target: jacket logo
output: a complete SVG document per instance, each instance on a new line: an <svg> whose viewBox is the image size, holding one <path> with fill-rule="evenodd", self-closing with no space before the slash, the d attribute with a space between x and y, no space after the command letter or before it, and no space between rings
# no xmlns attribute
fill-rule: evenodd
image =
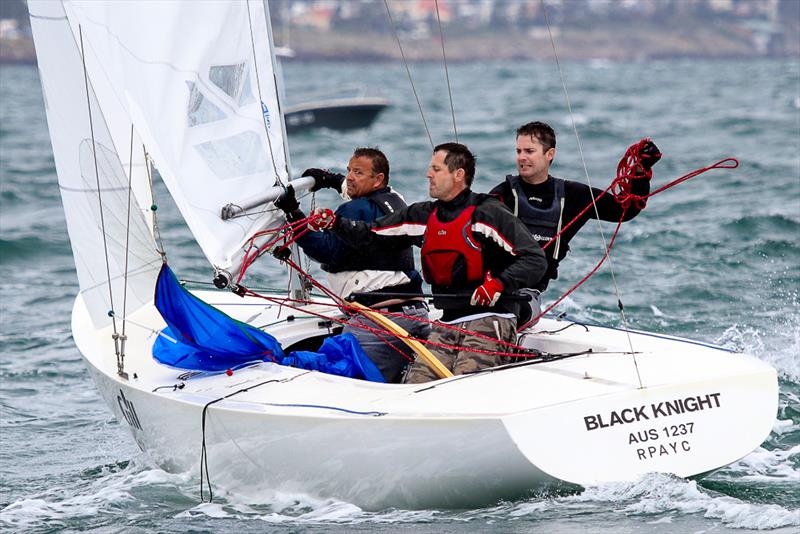
<svg viewBox="0 0 800 534"><path fill-rule="evenodd" d="M437 235L442 236L447 234L446 230L440 229L437 233Z"/></svg>

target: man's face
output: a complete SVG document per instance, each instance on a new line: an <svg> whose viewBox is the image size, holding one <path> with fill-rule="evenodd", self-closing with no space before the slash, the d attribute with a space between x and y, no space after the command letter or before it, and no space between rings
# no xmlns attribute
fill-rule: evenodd
<svg viewBox="0 0 800 534"><path fill-rule="evenodd" d="M364 156L351 158L348 164L346 180L346 189L347 193L350 198L359 198L367 195L374 191L383 187L384 177L383 173L374 174L373 170L372 161L368 158Z"/></svg>
<svg viewBox="0 0 800 534"><path fill-rule="evenodd" d="M550 164L555 156L555 148L551 148L545 151L541 142L535 137L529 135L517 136L516 143L516 161L518 172L522 179L529 183L535 184L544 182L548 176Z"/></svg>
<svg viewBox="0 0 800 534"><path fill-rule="evenodd" d="M457 169L451 172L445 163L445 158L448 152L440 150L434 153L428 169L427 176L429 180L429 193L431 197L439 200L446 201L452 200L456 196L465 189L464 174L464 169Z"/></svg>

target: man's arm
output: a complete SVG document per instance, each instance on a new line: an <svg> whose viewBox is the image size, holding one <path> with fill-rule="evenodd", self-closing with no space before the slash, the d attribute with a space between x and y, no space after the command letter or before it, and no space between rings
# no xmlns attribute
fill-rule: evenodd
<svg viewBox="0 0 800 534"><path fill-rule="evenodd" d="M349 256L355 254L361 254L360 250L331 232L320 232L310 231L301 236L296 242L310 258L321 264L336 265ZM335 212L337 219L341 218L369 222L374 221L380 212L378 208L365 199L357 199L342 204Z"/></svg>
<svg viewBox="0 0 800 534"><path fill-rule="evenodd" d="M611 222L619 222L622 217L623 222L633 219L640 213L644 206L640 207L635 202L630 204L623 218L623 207L609 191L605 195L601 189L591 188L584 184L567 181L565 195L576 215L592 202L592 195L596 200L596 210L591 206L585 213L586 219L597 219L599 214L599 220ZM650 180L642 177L634 178L631 190L634 195L644 196L650 193ZM565 217L564 225L571 220Z"/></svg>
<svg viewBox="0 0 800 534"><path fill-rule="evenodd" d="M574 182L567 182L567 186L573 190L566 194L569 205L567 216L569 221L586 206L596 199L596 206L589 209L583 217L584 221L593 218L611 222L629 221L639 214L644 207L646 202L632 202L626 210L611 193L601 195L602 191ZM646 138L629 148L620 164L626 167L633 164L628 162L629 154L635 158L635 170L632 178L631 193L638 196L646 196L650 191L650 180L652 176L652 167L663 157L658 148L651 139Z"/></svg>
<svg viewBox="0 0 800 534"><path fill-rule="evenodd" d="M411 245L421 246L422 239L425 229L425 225L432 209L431 201L413 204L381 218L372 223L366 223L347 218L336 217L331 232L353 247L366 248L380 246L405 247Z"/></svg>

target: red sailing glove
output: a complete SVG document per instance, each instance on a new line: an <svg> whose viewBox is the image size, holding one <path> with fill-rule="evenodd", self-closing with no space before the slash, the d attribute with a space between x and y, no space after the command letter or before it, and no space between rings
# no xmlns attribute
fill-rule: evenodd
<svg viewBox="0 0 800 534"><path fill-rule="evenodd" d="M483 284L476 289L471 298L470 305L475 306L491 307L495 305L500 297L504 288L503 283L498 279L492 277L488 271L485 275L485 280Z"/></svg>
<svg viewBox="0 0 800 534"><path fill-rule="evenodd" d="M327 208L316 208L309 217L308 227L314 231L319 231L328 229L333 227L336 217L333 211Z"/></svg>

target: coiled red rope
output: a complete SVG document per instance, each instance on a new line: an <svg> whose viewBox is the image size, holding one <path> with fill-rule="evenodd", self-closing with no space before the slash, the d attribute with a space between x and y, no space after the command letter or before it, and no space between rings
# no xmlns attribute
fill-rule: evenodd
<svg viewBox="0 0 800 534"><path fill-rule="evenodd" d="M627 211L631 206L635 206L640 210L645 208L647 199L708 171L715 169L736 169L740 163L734 158L726 158L708 166L690 172L645 195L637 195L632 192L634 180L645 179L652 179L652 170L642 165L643 157L642 150L651 139L645 137L637 143L630 146L618 164L616 177L607 188L591 202L550 240L541 248L545 249L586 213L601 197L610 192L623 209L612 236L602 257L590 272L564 293L549 306L518 329L518 332L529 327L554 308L598 271L609 255Z"/></svg>

